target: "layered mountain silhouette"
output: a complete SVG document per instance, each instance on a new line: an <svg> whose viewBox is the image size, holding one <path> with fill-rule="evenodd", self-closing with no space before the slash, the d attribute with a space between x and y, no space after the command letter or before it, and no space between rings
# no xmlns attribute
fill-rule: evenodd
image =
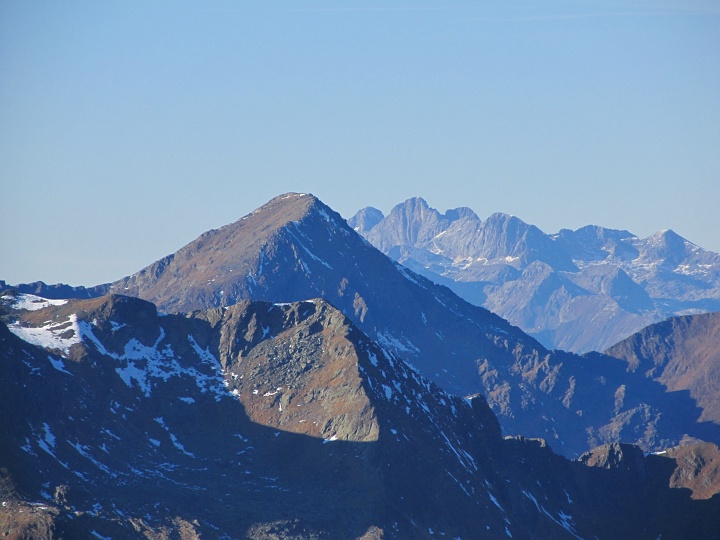
<svg viewBox="0 0 720 540"><path fill-rule="evenodd" d="M164 314L148 301L115 294L87 300L50 300L10 291L0 298L0 403L4 436L0 440L0 523L7 538L353 538L715 538L720 528L720 498L692 500L689 490L668 487L676 462L666 456L646 455L637 447L614 443L595 449L573 462L554 454L542 441L501 437L499 424L482 396L463 399L446 393L357 328L343 313L322 299L277 304L251 301L183 314Z"/></svg>
<svg viewBox="0 0 720 540"><path fill-rule="evenodd" d="M677 445L685 435L720 443L720 429L714 421L699 421L703 411L687 392L670 392L660 383L627 369L627 362L596 353L582 357L559 351L549 351L532 338L484 308L469 304L450 291L391 260L352 230L340 216L312 195L288 194L276 198L233 224L208 232L175 253L122 280L90 290L92 294L110 292L139 297L155 303L162 312L179 313L216 307L228 307L248 299L272 302L292 302L322 297L349 318L360 330L390 353L398 355L446 391L459 396L482 393L495 411L506 434L545 438L557 452L574 457L600 444L615 442L637 443L647 451L658 451ZM457 209L447 219L471 215L469 210ZM414 237L434 234L438 227L432 225L430 232L413 230Z"/></svg>
<svg viewBox="0 0 720 540"><path fill-rule="evenodd" d="M450 288L469 302L488 308L535 337L549 348L578 352L601 351L644 327L672 316L720 310L720 255L700 248L668 229L643 240L627 231L588 226L574 231L565 229L554 235L549 235L513 216L497 213L483 221L469 208L452 209L443 215L416 196L395 206L387 216L375 208L365 208L348 220L351 226L387 255L418 273Z"/></svg>

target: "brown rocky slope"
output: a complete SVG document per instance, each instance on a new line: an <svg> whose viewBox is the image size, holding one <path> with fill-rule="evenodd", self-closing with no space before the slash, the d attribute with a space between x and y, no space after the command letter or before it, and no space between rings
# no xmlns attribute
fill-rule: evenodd
<svg viewBox="0 0 720 540"><path fill-rule="evenodd" d="M90 300L51 304L11 295L4 297L0 330L0 404L3 414L0 462L23 499L48 508L53 537L194 538L432 538L442 536L468 538L566 538L589 537L642 538L711 538L720 528L720 499L692 501L687 490L667 487L674 461L624 446L609 459L571 462L554 454L542 441L501 438L499 425L482 396L467 401L443 392L394 355L370 340L339 311L320 299L282 305L252 301L183 315L162 315L148 302L116 295Z"/></svg>

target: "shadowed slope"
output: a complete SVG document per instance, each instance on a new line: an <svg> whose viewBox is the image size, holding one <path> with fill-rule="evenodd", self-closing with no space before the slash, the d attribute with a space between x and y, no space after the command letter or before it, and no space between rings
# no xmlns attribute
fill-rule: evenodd
<svg viewBox="0 0 720 540"><path fill-rule="evenodd" d="M657 538L706 537L720 528L718 501L692 501L686 491L667 488L667 477L636 449L608 461L575 464L553 454L543 442L501 438L499 424L481 396L468 401L446 394L360 332L343 314L322 300L277 305L253 301L184 315L158 315L153 305L134 298L112 296L86 301L32 304L32 310L5 307L0 333L0 406L4 410L0 460L27 500L43 500L50 522L43 522L62 536L250 538L432 538L438 536L470 538L545 538L610 537ZM622 506L611 502L618 491L628 494Z"/></svg>
<svg viewBox="0 0 720 540"><path fill-rule="evenodd" d="M608 349L605 354L627 361L628 370L641 374L664 385L671 391L687 391L703 410L700 420L720 422L720 313L709 313L672 318L648 327Z"/></svg>

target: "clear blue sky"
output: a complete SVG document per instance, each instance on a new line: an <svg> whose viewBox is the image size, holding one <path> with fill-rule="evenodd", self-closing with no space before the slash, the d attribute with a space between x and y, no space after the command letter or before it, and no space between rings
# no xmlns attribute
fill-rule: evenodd
<svg viewBox="0 0 720 540"><path fill-rule="evenodd" d="M409 196L420 195L439 210L468 205L483 218L496 211L514 214L550 233L591 224L630 230L642 237L668 227L703 247L720 252L720 4L716 1L495 1L483 2L145 1L99 2L3 0L0 13L0 279L15 283L39 280L89 285L119 279L174 251L207 230L232 222L282 192L312 192L346 217L368 204L386 211Z"/></svg>

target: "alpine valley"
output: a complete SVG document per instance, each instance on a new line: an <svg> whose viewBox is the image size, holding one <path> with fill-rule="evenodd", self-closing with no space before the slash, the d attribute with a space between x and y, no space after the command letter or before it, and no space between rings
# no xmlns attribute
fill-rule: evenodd
<svg viewBox="0 0 720 540"><path fill-rule="evenodd" d="M237 222L205 233L180 250L117 282L93 287L35 284L10 286L0 282L0 406L3 412L0 445L0 533L9 538L464 538L720 538L720 501L717 470L720 430L718 394L700 383L716 372L710 353L691 363L683 359L686 352L718 349L714 321L681 319L667 327L651 328L602 354L550 351L516 326L424 276L428 268L408 268L392 248L376 249L371 233L389 219L367 209L348 222L312 195L288 194L276 198ZM472 212L461 209L440 216L452 224L473 217ZM412 244L389 240L409 253L420 246L417 234ZM443 225L423 235L442 239ZM717 269L708 258L706 276ZM509 261L497 274L512 273Z"/></svg>

